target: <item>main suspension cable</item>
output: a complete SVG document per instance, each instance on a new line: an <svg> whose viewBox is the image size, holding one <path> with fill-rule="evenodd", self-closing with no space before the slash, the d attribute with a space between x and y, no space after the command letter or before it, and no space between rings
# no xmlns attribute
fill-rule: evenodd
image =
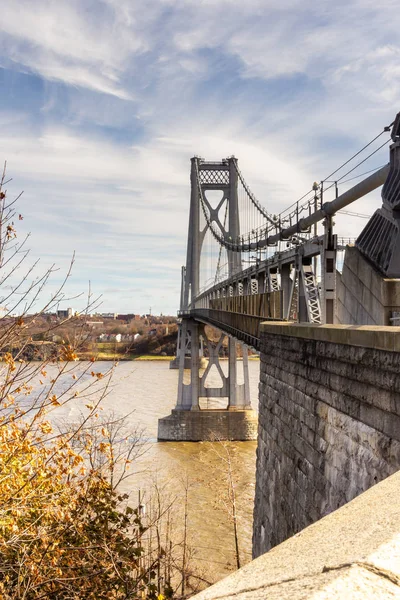
<svg viewBox="0 0 400 600"><path fill-rule="evenodd" d="M259 241L265 241L271 231L275 229L275 234L282 230L287 223L290 227L301 220L303 211L309 214L316 210L316 204L319 199L322 203L321 192L320 196L314 187L286 209L277 215L271 215L258 201L246 183L235 158L234 163L237 174L245 192L243 200L238 198L239 205L243 205L245 226L246 231L242 231L237 239L228 238L212 221L204 200L202 187L200 182L198 162L196 160L196 175L199 195L204 216L211 233L220 245L232 251L249 251L251 242L255 240L257 249ZM369 147L385 133L389 132L394 123L394 121L382 131L356 153L328 175L321 183L326 182ZM361 176L362 174L344 181L342 180L363 164L391 141L387 140L331 185L323 190L324 193L330 189L340 181L344 183ZM225 213L224 229L226 232L226 219L228 207L228 201ZM251 209L252 204L258 212L253 217ZM267 222L266 224L261 223L258 214L262 216ZM216 277L221 258L221 250L220 248ZM378 170L377 168L368 171L364 174ZM306 198L306 202L299 203Z"/></svg>

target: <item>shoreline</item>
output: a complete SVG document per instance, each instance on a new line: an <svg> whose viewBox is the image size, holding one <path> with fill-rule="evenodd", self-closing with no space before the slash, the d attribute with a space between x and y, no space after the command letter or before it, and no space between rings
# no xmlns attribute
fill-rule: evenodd
<svg viewBox="0 0 400 600"><path fill-rule="evenodd" d="M102 356L101 355L96 357L94 362L172 362L176 357L172 356L140 355L142 356L128 357L115 355L113 356L108 355ZM91 354L90 356L84 357L80 356L76 362L88 362L92 361L93 357ZM248 356L248 361L259 361L260 357L256 355ZM32 359L30 360L26 360L27 363L40 362L38 363L46 362L46 358L42 360L38 359ZM222 362L228 361L227 356L219 359ZM242 362L242 357L238 357L237 360Z"/></svg>
<svg viewBox="0 0 400 600"><path fill-rule="evenodd" d="M96 357L96 362L100 361L105 362L146 362L144 361L152 362L156 361L163 362L169 362L173 361L177 357L173 356L142 355L133 357L118 356L118 355L111 356L108 354L104 356L100 355ZM249 360L254 361L254 360L259 361L259 356L256 355L247 357ZM80 357L79 360L81 362L89 361L92 357ZM219 359L222 361L227 361L229 358L225 357ZM238 357L237 360L242 362L242 357Z"/></svg>

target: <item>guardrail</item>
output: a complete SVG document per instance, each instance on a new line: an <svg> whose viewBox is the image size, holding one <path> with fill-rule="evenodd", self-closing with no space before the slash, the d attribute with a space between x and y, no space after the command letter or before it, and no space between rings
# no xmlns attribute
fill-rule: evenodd
<svg viewBox="0 0 400 600"><path fill-rule="evenodd" d="M191 317L213 326L219 329L229 335L235 338L258 351L260 350L260 324L266 321L265 317L250 315L243 315L239 313L233 313L209 309L196 309L191 312Z"/></svg>
<svg viewBox="0 0 400 600"><path fill-rule="evenodd" d="M282 290L278 291L249 295L215 298L210 300L210 309L214 310L247 315L259 316L265 318L273 318L280 319L283 315Z"/></svg>
<svg viewBox="0 0 400 600"><path fill-rule="evenodd" d="M210 301L210 308L183 309L177 313L180 318L192 318L213 326L259 351L260 343L260 323L270 320L283 321L282 314L283 304L282 300L283 296L282 290L260 294L215 298Z"/></svg>

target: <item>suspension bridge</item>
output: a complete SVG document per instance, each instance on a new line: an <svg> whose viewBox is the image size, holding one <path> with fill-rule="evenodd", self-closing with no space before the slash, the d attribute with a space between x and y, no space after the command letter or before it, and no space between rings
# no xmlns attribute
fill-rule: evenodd
<svg viewBox="0 0 400 600"><path fill-rule="evenodd" d="M180 321L176 364L179 369L178 400L171 416L159 421L159 439L206 439L211 428L222 437L242 439L254 438L256 417L251 410L248 374L248 347L260 352L262 341L262 322L308 323L318 327L327 324L394 325L400 322L400 306L387 301L387 292L371 292L365 279L352 266L356 262L360 271L368 269L368 278L379 276L383 282L400 279L400 112L394 121L324 179L314 183L306 193L282 212L271 212L253 194L240 169L238 159L232 156L219 162L211 162L199 157L191 158L191 194L186 264L183 268L179 314ZM382 205L371 215L347 211L348 215L369 219L357 238L348 242L335 231L334 217L353 203L382 186ZM221 367L220 355L225 343L227 337L228 372ZM207 384L213 367L221 378L219 386ZM219 339L209 339L207 325L221 331ZM200 370L203 348L207 348L208 364L204 371ZM243 374L239 382L237 357L240 353L243 357L241 362ZM343 256L343 272L338 272L338 256ZM351 281L350 270L358 283L356 289ZM384 164L372 167L372 162L379 159Z"/></svg>

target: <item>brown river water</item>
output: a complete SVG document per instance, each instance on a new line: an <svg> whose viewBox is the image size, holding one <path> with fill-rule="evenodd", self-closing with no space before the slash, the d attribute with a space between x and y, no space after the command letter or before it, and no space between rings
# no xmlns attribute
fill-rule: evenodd
<svg viewBox="0 0 400 600"><path fill-rule="evenodd" d="M113 386L109 396L103 400L104 412L111 410L118 415L126 415L126 426L133 431L138 426L145 428L146 452L134 461L131 467L132 476L123 482L122 490L130 494L134 503L138 499L139 490L145 504L155 481L163 491L162 496L176 499L173 509L176 528L182 528L184 516L184 481L189 484L187 527L189 544L193 555L192 562L204 575L208 581L216 581L236 568L232 522L229 517L229 508L223 506L223 498L226 484L221 476L222 463L218 455L224 455L217 443L157 442L157 420L169 414L176 402L178 379L178 370L169 370L169 362L165 361L121 362L113 377ZM239 546L242 565L251 559L252 516L254 499L256 442L229 442L229 448L234 464L238 519ZM259 361L249 361L250 386L253 409L258 407ZM78 418L78 408L70 403L66 408L63 417L72 422ZM106 371L110 363L97 362L96 371ZM227 363L222 363L223 370L227 369ZM210 378L208 385L216 383Z"/></svg>

